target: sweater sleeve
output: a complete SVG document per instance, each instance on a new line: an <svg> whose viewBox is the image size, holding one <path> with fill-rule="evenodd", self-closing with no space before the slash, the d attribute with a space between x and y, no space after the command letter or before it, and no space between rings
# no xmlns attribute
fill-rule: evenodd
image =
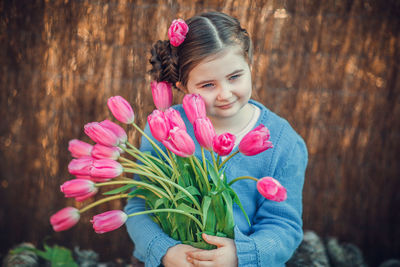
<svg viewBox="0 0 400 267"><path fill-rule="evenodd" d="M162 258L166 253L169 248L178 244L182 243L171 238L166 234L163 231L147 214L129 217L125 224L130 237L134 243L135 248L133 255L138 259L144 262L147 267L160 266ZM145 211L145 200L138 198L130 198L127 203L124 210L128 215L136 212ZM142 137L141 144L141 151L152 151L153 149L151 145L146 138ZM151 136L148 125L146 125L145 132L148 136Z"/></svg>
<svg viewBox="0 0 400 267"><path fill-rule="evenodd" d="M268 267L282 266L291 256L300 243L303 237L302 224L302 191L306 166L308 158L307 150L304 141L299 137L292 147L291 152L282 162L279 162L274 173L274 177L287 189L287 200L278 203L262 198L258 199L257 207L257 211L253 220L251 231L249 235L242 233L236 225L235 230L235 241L237 252L239 266L270 266Z"/></svg>

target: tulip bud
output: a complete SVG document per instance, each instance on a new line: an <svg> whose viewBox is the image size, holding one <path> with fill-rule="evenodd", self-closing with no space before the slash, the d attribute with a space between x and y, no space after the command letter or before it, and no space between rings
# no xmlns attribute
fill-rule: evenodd
<svg viewBox="0 0 400 267"><path fill-rule="evenodd" d="M158 110L163 111L164 111L171 106L172 102L172 96L173 98L172 91L172 85L167 82L158 82L155 81L151 82L151 87L153 99L154 103Z"/></svg>
<svg viewBox="0 0 400 267"><path fill-rule="evenodd" d="M267 150L274 147L270 141L268 141L270 137L270 135L269 130L263 125L261 124L255 128L251 131L245 136L244 136L239 145L239 151L245 155L250 156L252 156Z"/></svg>
<svg viewBox="0 0 400 267"><path fill-rule="evenodd" d="M112 210L94 216L92 220L91 221L93 225L93 227L96 233L101 234L107 232L112 231L122 226L126 221L128 217L127 214L120 210Z"/></svg>
<svg viewBox="0 0 400 267"><path fill-rule="evenodd" d="M100 122L100 125L105 128L113 132L117 137L119 142L118 144L125 144L127 141L127 135L125 131L122 127L115 123L108 120L103 120L105 121Z"/></svg>
<svg viewBox="0 0 400 267"><path fill-rule="evenodd" d="M171 45L178 47L185 39L188 32L189 28L185 21L181 19L174 19L168 30L168 35Z"/></svg>
<svg viewBox="0 0 400 267"><path fill-rule="evenodd" d="M92 177L94 181L106 181L113 178L117 177L123 173L123 169L122 165L118 162L114 160L108 159L98 159L93 161L92 168L90 172L90 176Z"/></svg>
<svg viewBox="0 0 400 267"><path fill-rule="evenodd" d="M85 176L89 176L92 168L93 160L95 160L91 157L82 157L80 158L71 160L71 161L68 166L69 173L73 175Z"/></svg>
<svg viewBox="0 0 400 267"><path fill-rule="evenodd" d="M195 150L195 145L193 141L189 135L186 131L177 127L173 128L175 129L170 130L170 135L168 139L162 141L165 147L171 151L175 154L182 157L188 157L194 154Z"/></svg>
<svg viewBox="0 0 400 267"><path fill-rule="evenodd" d="M206 110L204 101L200 95L196 94L188 94L184 96L182 104L186 114L190 122L193 124L196 119L198 118L202 118L206 117Z"/></svg>
<svg viewBox="0 0 400 267"><path fill-rule="evenodd" d="M95 186L94 190L86 194L79 196L75 197L75 201L81 202L97 194L98 190L97 186L96 188Z"/></svg>
<svg viewBox="0 0 400 267"><path fill-rule="evenodd" d="M80 215L79 210L73 207L67 207L59 211L50 217L50 222L53 228L53 230L57 232L66 230L74 226L79 221L80 217Z"/></svg>
<svg viewBox="0 0 400 267"><path fill-rule="evenodd" d="M194 126L194 130L195 136L200 145L211 152L213 145L213 139L216 134L215 130L209 118L205 117L206 118L200 118L196 119L193 125Z"/></svg>
<svg viewBox="0 0 400 267"><path fill-rule="evenodd" d="M236 139L235 135L228 133L224 133L222 134L214 137L213 142L213 150L220 156L225 156L231 153L235 145L235 141Z"/></svg>
<svg viewBox="0 0 400 267"><path fill-rule="evenodd" d="M107 146L115 146L119 145L120 142L118 136L111 130L101 125L100 123L96 122L92 122L87 124L84 126L84 131L94 142Z"/></svg>
<svg viewBox="0 0 400 267"><path fill-rule="evenodd" d="M166 139L169 137L170 124L163 111L158 110L154 110L148 117L147 119L152 136L157 140L161 142Z"/></svg>
<svg viewBox="0 0 400 267"><path fill-rule="evenodd" d="M92 181L85 179L74 179L66 182L60 186L60 190L64 193L66 198L79 197L84 196L94 191L95 191L96 187L94 183Z"/></svg>
<svg viewBox="0 0 400 267"><path fill-rule="evenodd" d="M106 158L116 160L118 159L120 155L120 151L121 151L119 147L112 147L106 146L99 144L97 144L93 146L93 149L91 154L93 158L98 159L102 159Z"/></svg>
<svg viewBox="0 0 400 267"><path fill-rule="evenodd" d="M69 143L68 149L71 153L72 157L77 158L83 157L86 156L90 156L93 147L92 145L85 142L81 141L77 139L72 139L74 140L70 140Z"/></svg>
<svg viewBox="0 0 400 267"><path fill-rule="evenodd" d="M186 126L179 112L176 110L172 108L168 108L164 113L169 122L171 130L172 129L175 127L178 127L186 131Z"/></svg>
<svg viewBox="0 0 400 267"><path fill-rule="evenodd" d="M132 108L128 101L123 98L123 97L119 96L115 96L108 99L107 104L110 110L116 119L121 122L126 124L130 124L133 123L134 119L134 113Z"/></svg>
<svg viewBox="0 0 400 267"><path fill-rule="evenodd" d="M285 188L275 179L271 177L264 177L260 179L259 179L257 183L257 189L261 195L268 199L273 201L280 202L286 200L287 196L287 192Z"/></svg>

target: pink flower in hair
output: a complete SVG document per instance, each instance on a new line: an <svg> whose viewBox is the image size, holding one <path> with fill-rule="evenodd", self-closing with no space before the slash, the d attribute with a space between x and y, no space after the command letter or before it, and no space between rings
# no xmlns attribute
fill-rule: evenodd
<svg viewBox="0 0 400 267"><path fill-rule="evenodd" d="M171 45L177 47L184 41L189 29L188 25L186 24L184 20L180 19L175 19L177 20L174 20L169 28L168 33L168 35Z"/></svg>

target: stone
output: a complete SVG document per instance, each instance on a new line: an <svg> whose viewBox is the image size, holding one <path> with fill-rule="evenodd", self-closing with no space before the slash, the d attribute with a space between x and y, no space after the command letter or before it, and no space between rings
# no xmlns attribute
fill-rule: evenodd
<svg viewBox="0 0 400 267"><path fill-rule="evenodd" d="M290 260L286 264L286 266L291 267L298 267L302 266L313 267L321 267L330 266L323 242L315 232L311 231L304 232L303 240L298 248L294 253Z"/></svg>
<svg viewBox="0 0 400 267"><path fill-rule="evenodd" d="M364 260L361 250L356 246L354 244L348 243L339 244L338 240L335 238L328 238L326 242L326 249L329 259L331 263L332 267L368 267Z"/></svg>

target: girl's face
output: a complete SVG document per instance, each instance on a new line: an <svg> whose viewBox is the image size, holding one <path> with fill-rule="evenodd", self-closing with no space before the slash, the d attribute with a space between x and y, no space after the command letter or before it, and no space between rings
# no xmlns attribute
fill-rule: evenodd
<svg viewBox="0 0 400 267"><path fill-rule="evenodd" d="M205 102L207 114L210 118L221 119L234 117L243 111L243 107L247 104L251 96L252 89L251 74L248 62L244 58L242 50L239 46L234 46L226 49L220 54L206 58L193 68L189 74L188 79L187 86L185 91L188 93L201 95Z"/></svg>

